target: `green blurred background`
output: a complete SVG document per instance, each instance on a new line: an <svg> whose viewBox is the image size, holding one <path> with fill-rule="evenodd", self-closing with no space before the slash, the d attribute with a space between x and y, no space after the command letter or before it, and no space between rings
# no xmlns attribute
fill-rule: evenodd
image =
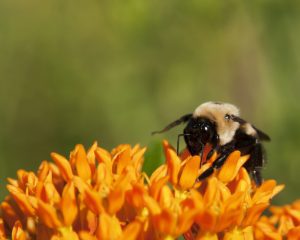
<svg viewBox="0 0 300 240"><path fill-rule="evenodd" d="M210 100L231 102L240 107L243 117L268 133L272 138L272 142L266 144L268 155L268 163L264 173L265 178L273 178L286 185L286 189L275 199L275 203L287 203L299 197L300 155L300 106L300 1L290 0L241 1L233 0L224 1L210 0L205 1L157 0L148 1L134 0L123 1L107 0L74 1L62 0L41 1L35 0L0 0L0 171L1 177L0 194L1 200L6 192L6 176L15 177L16 169L36 170L41 160L48 159L51 150L67 155L77 142L89 147L95 139L104 147L109 149L121 143L148 145L146 168L150 172L161 158L161 140L167 137L175 146L177 134L182 131L182 126L164 135L150 136L151 131L160 129L179 116L192 111L201 103Z"/></svg>

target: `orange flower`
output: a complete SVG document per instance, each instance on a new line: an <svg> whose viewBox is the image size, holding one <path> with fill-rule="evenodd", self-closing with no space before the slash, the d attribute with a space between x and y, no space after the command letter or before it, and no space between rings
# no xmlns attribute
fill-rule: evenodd
<svg viewBox="0 0 300 240"><path fill-rule="evenodd" d="M149 210L151 222L154 228L153 233L153 239L175 239L181 235L185 232L193 225L194 219L198 212L202 210L202 197L197 191L193 190L181 197L179 192L173 191L166 185L161 188L158 199L154 199L153 197L149 196L145 196L144 199L147 209Z"/></svg>
<svg viewBox="0 0 300 240"><path fill-rule="evenodd" d="M269 207L271 199L283 189L283 185L277 185L274 180L267 180L257 188L243 166L250 156L243 156L237 151L230 154L222 168L215 170L211 176L200 182L197 177L211 166L217 157L216 152L208 161L206 157L210 146L205 149L203 156L192 156L186 151L179 157L168 142L163 141L166 163L158 167L149 177L142 171L143 157L146 149L136 145L132 147L126 144L119 145L110 152L100 147L95 142L88 151L79 143L67 158L56 153L51 153L53 162L43 161L36 173L18 169L17 179L9 178L7 187L9 194L1 204L0 223L0 240L5 239L21 240L30 239L57 240L85 240L108 239L117 240L121 239L132 240L136 239L147 240L176 239L182 235L187 239L217 239L225 240L234 239L280 239L284 236L288 239L299 239L300 231L300 201L281 207L270 207L271 217L262 216L263 211Z"/></svg>
<svg viewBox="0 0 300 240"><path fill-rule="evenodd" d="M242 166L248 160L249 156L240 156L239 152L235 150L227 159L223 167L206 180L207 184L200 187L199 191L203 197L203 210L196 217L195 221L197 224L193 226L188 235L187 239L217 239L222 236L226 239L239 239L239 236L247 236L247 239L253 239L253 231L252 226L257 220L264 210L269 206L269 202L273 196L283 189L283 185L276 186L276 182L273 180L266 181L258 188L252 183L247 172ZM209 161L200 168L200 173L204 172L211 164L215 159Z"/></svg>
<svg viewBox="0 0 300 240"><path fill-rule="evenodd" d="M184 190L191 188L195 185L196 180L199 174L200 158L200 156L192 156L194 157L189 156L185 159L183 161L178 157L176 153L168 143L167 141L164 141L163 144L165 152L168 176L170 177L170 181L173 185L175 187L179 189Z"/></svg>
<svg viewBox="0 0 300 240"><path fill-rule="evenodd" d="M258 239L281 239L283 235L288 239L300 239L300 201L298 200L290 205L286 205L281 207L277 206L271 206L269 209L272 214L269 218L265 217L261 217L255 225L255 234Z"/></svg>
<svg viewBox="0 0 300 240"><path fill-rule="evenodd" d="M117 239L123 236L137 236L141 228L139 221L129 224L125 215L119 218L118 214L126 206L125 201L126 192L132 189L132 183L144 182L141 170L145 148L141 148L137 144L133 149L128 145L120 145L110 153L95 144L86 152L82 145L77 145L70 155L70 160L56 153L50 154L55 164L44 161L40 166L37 174L23 170L18 170L18 180L9 179L8 189L11 194L1 204L2 211L0 221L0 237L10 236L14 239L26 239L30 236L35 236L39 239L79 239L79 232L84 236L86 232L102 239ZM135 216L131 217L134 221Z"/></svg>

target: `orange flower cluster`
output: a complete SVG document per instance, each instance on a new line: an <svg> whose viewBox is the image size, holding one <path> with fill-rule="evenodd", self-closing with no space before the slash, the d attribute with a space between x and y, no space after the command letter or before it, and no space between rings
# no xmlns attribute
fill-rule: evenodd
<svg viewBox="0 0 300 240"><path fill-rule="evenodd" d="M261 240L263 239L270 240L286 239L291 240L300 240L300 199L290 205L286 205L281 207L275 206L271 206L269 210L272 213L270 217L262 216L259 220L255 225L255 229L256 229L255 233L256 239ZM285 238L281 237L284 236Z"/></svg>
<svg viewBox="0 0 300 240"><path fill-rule="evenodd" d="M70 155L69 160L55 152L51 154L54 163L44 161L40 166L37 174L21 170L17 172L18 180L9 179L8 189L11 194L1 203L2 214L0 239L12 238L17 240L30 239L58 239L119 239L137 236L142 224L133 220L129 216L135 216L133 212L123 215L121 211L134 210L134 208L128 208L124 198L133 188L133 184L143 184L143 178L141 171L143 156L145 149L138 146L132 148L128 145L121 145L110 153L95 144L86 152L82 145L77 145Z"/></svg>
<svg viewBox="0 0 300 240"><path fill-rule="evenodd" d="M215 154L199 168L201 160L199 156L191 156L186 153L179 157L167 141L163 141L166 162L155 170L150 177L142 172L143 158L146 149L139 146L121 145L109 152L95 144L87 151L81 145L77 145L68 159L56 153L51 154L54 163L46 161L42 162L37 173L21 170L17 171L17 179L8 179L9 183L7 187L10 193L1 204L0 233L0 239L23 240L27 239L56 240L94 240L98 239L111 240L119 239L134 240L176 239L182 235L186 239L217 239L281 239L281 235L294 236L299 233L300 210L298 201L292 205L281 208L272 207L273 216L269 218L261 217L263 211L269 206L271 198L283 189L283 185L277 185L274 180L267 180L260 187L256 187L243 167L249 156L241 156L238 151L232 153L227 159L223 167L206 180L199 182L197 177L209 167L216 158ZM276 231L275 224L279 225Z"/></svg>

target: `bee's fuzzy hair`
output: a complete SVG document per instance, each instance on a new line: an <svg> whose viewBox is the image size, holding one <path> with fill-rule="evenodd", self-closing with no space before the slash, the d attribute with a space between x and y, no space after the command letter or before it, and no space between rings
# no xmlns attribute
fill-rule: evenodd
<svg viewBox="0 0 300 240"><path fill-rule="evenodd" d="M200 117L205 117L216 124L217 132L219 136L220 144L220 145L224 145L232 140L234 136L237 129L239 128L240 124L237 122L232 121L224 118L226 114L230 115L239 116L239 109L235 106L231 104L226 103L214 102L206 102L197 107L193 114L194 119L195 118Z"/></svg>

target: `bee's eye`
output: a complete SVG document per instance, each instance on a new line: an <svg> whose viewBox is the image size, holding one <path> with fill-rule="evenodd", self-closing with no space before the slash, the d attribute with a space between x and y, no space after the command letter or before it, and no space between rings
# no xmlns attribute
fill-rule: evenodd
<svg viewBox="0 0 300 240"><path fill-rule="evenodd" d="M231 118L229 114L225 114L224 118L227 120L229 120Z"/></svg>
<svg viewBox="0 0 300 240"><path fill-rule="evenodd" d="M206 143L210 141L212 136L212 130L210 125L205 123L204 122L201 126L200 131L201 141L202 143Z"/></svg>
<svg viewBox="0 0 300 240"><path fill-rule="evenodd" d="M209 125L205 124L201 126L201 131L202 131L206 132L209 131L210 127Z"/></svg>

